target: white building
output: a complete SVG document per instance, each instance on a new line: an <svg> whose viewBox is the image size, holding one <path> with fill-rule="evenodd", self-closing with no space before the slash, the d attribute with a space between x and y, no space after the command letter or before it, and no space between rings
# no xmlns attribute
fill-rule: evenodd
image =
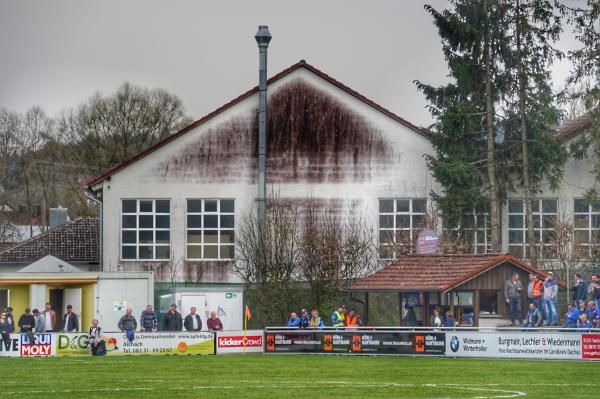
<svg viewBox="0 0 600 399"><path fill-rule="evenodd" d="M256 144L258 92L256 87L154 146L93 180L89 185L102 200L102 270L156 271L156 281L167 280L176 263L178 279L205 283L230 283L238 281L229 272L229 264L234 257L236 222L241 214L251 209L257 194ZM276 192L280 199L312 199L331 207L358 210L365 213L377 229L380 244L393 240L399 230L410 231L420 223L426 210L430 191L439 189L426 165L424 155L433 153L433 148L426 134L420 129L303 61L301 61L271 78L268 83L268 102L267 191ZM564 211L567 217L575 217L577 230L591 238L600 228L600 207L591 207L579 200L593 184L590 160L571 160L567 163L563 183L558 192L553 192L546 186L537 197L536 230L547 241L548 219ZM522 195L513 192L503 211L503 250L522 257L526 238ZM480 214L469 234L477 253L489 249L489 222ZM557 135L567 143L590 123L583 118L560 130Z"/></svg>

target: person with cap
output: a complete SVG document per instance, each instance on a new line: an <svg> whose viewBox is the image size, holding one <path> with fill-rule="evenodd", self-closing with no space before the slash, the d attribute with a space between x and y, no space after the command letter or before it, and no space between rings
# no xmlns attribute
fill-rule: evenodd
<svg viewBox="0 0 600 399"><path fill-rule="evenodd" d="M558 290L558 286L554 278L553 272L548 272L548 276L547 276L543 285L543 299L544 309L546 317L546 326L558 326L557 301Z"/></svg>
<svg viewBox="0 0 600 399"><path fill-rule="evenodd" d="M175 304L171 304L169 312L165 315L164 322L164 331L182 331L183 324L182 322L182 318L181 314L177 311L177 307Z"/></svg>
<svg viewBox="0 0 600 399"><path fill-rule="evenodd" d="M342 305L341 307L340 307L332 313L331 317L332 325L335 328L341 328L345 327L345 311L346 307Z"/></svg>
<svg viewBox="0 0 600 399"><path fill-rule="evenodd" d="M79 325L78 318L77 314L73 312L72 305L67 305L66 309L67 311L62 319L61 330L65 332L75 332L79 331Z"/></svg>
<svg viewBox="0 0 600 399"><path fill-rule="evenodd" d="M290 328L300 328L301 324L301 319L298 317L296 312L291 312L290 318L289 319L287 323L287 327Z"/></svg>
<svg viewBox="0 0 600 399"><path fill-rule="evenodd" d="M36 308L32 312L35 319L35 324L34 331L38 333L42 333L46 332L45 324L45 316L39 312L40 311Z"/></svg>
<svg viewBox="0 0 600 399"><path fill-rule="evenodd" d="M120 331L125 333L129 342L133 341L135 335L135 331L137 328L137 322L134 316L132 316L132 308L127 308L125 315L122 316L118 323L118 327Z"/></svg>
<svg viewBox="0 0 600 399"><path fill-rule="evenodd" d="M305 328L310 328L311 315L309 314L307 309L305 308L304 307L301 311L300 324L300 328L307 329Z"/></svg>

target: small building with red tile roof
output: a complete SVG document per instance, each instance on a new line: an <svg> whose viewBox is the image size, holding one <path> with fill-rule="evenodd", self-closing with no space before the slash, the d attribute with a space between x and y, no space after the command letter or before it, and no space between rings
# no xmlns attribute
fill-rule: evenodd
<svg viewBox="0 0 600 399"><path fill-rule="evenodd" d="M457 255L435 254L411 254L398 259L382 269L354 283L348 290L364 292L366 305L369 301L369 293L380 292L398 292L399 307L404 313L407 307L413 307L420 325L429 325L434 308L449 309L463 326L495 326L505 324L509 315L503 292L504 283L517 273L523 285L522 298L524 317L526 313L528 276L531 272L545 279L549 274L507 254L461 254ZM560 287L565 288L564 282L558 282Z"/></svg>

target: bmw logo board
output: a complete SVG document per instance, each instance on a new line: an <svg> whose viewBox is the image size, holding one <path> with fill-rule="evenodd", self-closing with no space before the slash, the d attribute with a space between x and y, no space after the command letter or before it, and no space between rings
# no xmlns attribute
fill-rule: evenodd
<svg viewBox="0 0 600 399"><path fill-rule="evenodd" d="M450 347L453 352L457 352L459 348L459 340L457 336L452 336L450 343Z"/></svg>

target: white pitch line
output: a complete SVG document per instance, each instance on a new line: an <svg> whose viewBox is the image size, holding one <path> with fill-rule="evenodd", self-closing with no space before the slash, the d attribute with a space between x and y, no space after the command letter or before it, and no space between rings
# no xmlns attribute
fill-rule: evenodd
<svg viewBox="0 0 600 399"><path fill-rule="evenodd" d="M129 387L74 389L46 390L35 390L4 392L0 392L0 396L8 395L31 394L75 393L108 392L147 391L165 391L188 390L233 389L274 389L305 388L305 384L299 385L287 384L284 383L280 384L266 384L244 385L234 386L230 385L222 386L194 386L172 387ZM527 394L519 391L487 388L483 387L465 386L457 384L424 384L380 383L356 382L350 384L365 388L383 387L404 388L416 388L453 389L461 391L474 391L483 393L488 392L493 395L477 396L472 397L471 399L500 399L522 397L527 396ZM333 382L334 384L343 385L348 384L345 382ZM322 382L312 384L321 385L326 385ZM445 397L435 399L451 399ZM327 382L330 386L332 382Z"/></svg>

